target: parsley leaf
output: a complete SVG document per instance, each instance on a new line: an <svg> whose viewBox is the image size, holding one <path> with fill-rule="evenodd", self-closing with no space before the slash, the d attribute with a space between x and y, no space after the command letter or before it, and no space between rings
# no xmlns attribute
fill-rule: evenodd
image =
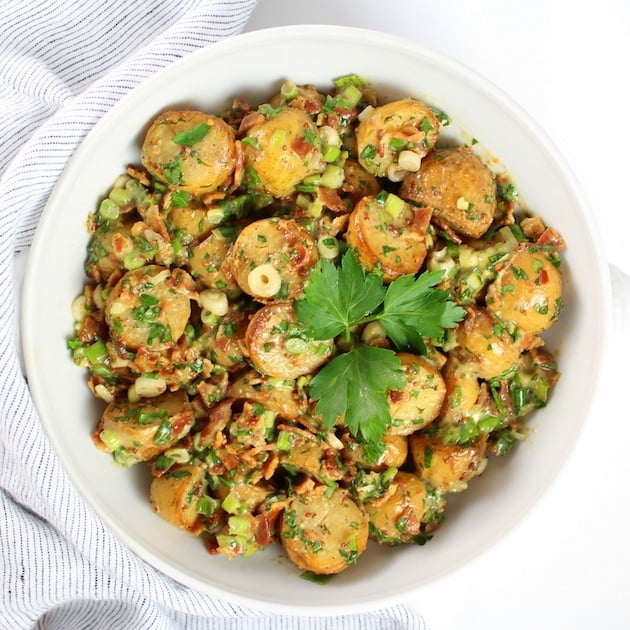
<svg viewBox="0 0 630 630"><path fill-rule="evenodd" d="M177 144L190 147L199 142L207 135L211 127L204 123L200 123L190 129L176 134L172 137L172 141Z"/></svg>
<svg viewBox="0 0 630 630"><path fill-rule="evenodd" d="M451 302L447 291L435 289L443 275L443 271L425 272L418 277L407 275L398 278L390 284L385 295L382 313L377 318L397 348L404 349L411 347L422 353L425 351L423 337L439 337L444 329L454 327L465 315L464 309Z"/></svg>
<svg viewBox="0 0 630 630"><path fill-rule="evenodd" d="M331 339L343 333L347 339L350 335L350 329L380 306L386 293L380 278L376 273L367 273L351 253L345 253L340 268L328 260L320 259L312 271L305 289L305 299L296 301L295 309L299 320L308 324L305 333L314 339L323 340Z"/></svg>
<svg viewBox="0 0 630 630"><path fill-rule="evenodd" d="M363 345L349 352L339 355L322 368L311 381L309 393L311 397L317 400L316 412L321 414L324 424L331 429L340 418L354 436L362 436L368 442L378 442L382 437L390 421L387 393L392 389L401 389L404 385L404 379L399 360L393 351L375 347Z"/></svg>
<svg viewBox="0 0 630 630"><path fill-rule="evenodd" d="M296 300L294 308L298 319L306 325L304 333L313 339L326 340L342 335L350 342L354 327L373 321L379 321L398 350L412 348L421 353L425 352L423 337L439 337L445 328L453 327L465 316L465 311L449 299L449 293L435 288L444 273L440 271L402 276L385 287L378 273L365 271L352 251L347 250L338 266L322 258L311 272L304 290L304 298ZM400 361L394 351L365 345L360 345L335 357L314 376L309 386L309 396L317 402L316 409L326 427L333 427L338 420L343 421L352 434L372 443L380 441L390 422L388 391L404 388L404 381Z"/></svg>

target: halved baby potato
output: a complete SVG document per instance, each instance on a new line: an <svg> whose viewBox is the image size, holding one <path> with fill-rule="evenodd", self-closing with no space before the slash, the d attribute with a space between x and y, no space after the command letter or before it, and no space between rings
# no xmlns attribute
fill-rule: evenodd
<svg viewBox="0 0 630 630"><path fill-rule="evenodd" d="M329 496L323 493L318 495L297 495L290 500L283 513L280 530L280 536L287 555L300 569L319 574L337 574L354 564L366 548L368 539L368 519L366 514L354 501L346 490L338 488Z"/></svg>
<svg viewBox="0 0 630 630"><path fill-rule="evenodd" d="M194 192L212 192L229 184L236 162L235 134L232 128L220 118L199 111L187 110L172 110L160 114L151 124L146 134L141 151L141 160L144 167L156 178L173 188Z"/></svg>
<svg viewBox="0 0 630 630"><path fill-rule="evenodd" d="M291 302L278 302L261 308L252 317L247 328L245 340L249 358L254 367L265 375L285 379L294 379L312 372L329 360L334 350L334 340L321 341L305 338L302 334L304 326L298 322Z"/></svg>
<svg viewBox="0 0 630 630"><path fill-rule="evenodd" d="M242 141L246 169L253 169L263 189L276 197L285 197L295 192L295 186L308 176L323 171L326 165L321 154L318 130L308 114L301 110L293 107L282 107L260 123L251 127Z"/></svg>
<svg viewBox="0 0 630 630"><path fill-rule="evenodd" d="M433 111L422 101L410 98L406 98L366 110L360 115L360 122L356 130L357 152L360 164L371 174L378 177L388 176L392 181L400 181L406 172L415 172L420 166L421 160L436 143L439 132L439 122Z"/></svg>
<svg viewBox="0 0 630 630"><path fill-rule="evenodd" d="M462 236L477 238L483 235L491 225L496 207L496 189L494 175L486 165L469 147L462 146L454 148L441 148L435 150L424 158L418 171L405 176L400 189L400 196L421 206L432 209L433 213L433 220L446 226Z"/></svg>
<svg viewBox="0 0 630 630"><path fill-rule="evenodd" d="M173 347L184 332L191 312L190 299L195 295L194 282L188 273L178 267L172 270L158 265L147 265L126 273L113 288L105 304L105 318L113 341L120 347L133 351L143 347L156 351L160 351Z"/></svg>

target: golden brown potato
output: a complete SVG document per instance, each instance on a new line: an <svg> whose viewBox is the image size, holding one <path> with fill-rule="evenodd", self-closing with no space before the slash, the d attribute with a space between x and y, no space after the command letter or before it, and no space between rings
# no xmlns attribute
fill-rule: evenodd
<svg viewBox="0 0 630 630"><path fill-rule="evenodd" d="M235 400L243 399L259 403L267 409L276 413L283 418L289 420L294 420L305 413L307 409L307 402L305 394L297 389L294 381L267 377L254 370L249 370L232 381L228 389L227 395Z"/></svg>
<svg viewBox="0 0 630 630"><path fill-rule="evenodd" d="M143 347L158 351L173 347L182 335L190 317L190 298L194 296L194 282L187 272L177 268L172 270L158 265L149 265L127 272L112 289L105 305L105 316L112 338L116 344L129 350L136 350Z"/></svg>
<svg viewBox="0 0 630 630"><path fill-rule="evenodd" d="M208 217L208 209L197 207L171 207L168 213L168 222L170 230L183 232L196 241L198 241L208 236L212 229L216 227L216 223Z"/></svg>
<svg viewBox="0 0 630 630"><path fill-rule="evenodd" d="M141 151L141 161L144 166L154 177L174 188L194 192L210 192L228 184L235 167L235 145L234 132L230 126L218 117L197 111L183 110L164 112L153 121L147 132Z"/></svg>
<svg viewBox="0 0 630 630"><path fill-rule="evenodd" d="M291 303L280 302L263 307L256 312L251 319L246 332L245 340L250 360L256 369L264 375L284 379L293 379L312 372L325 363L331 356L334 349L334 340L321 341L304 339L300 336L303 328L298 322Z"/></svg>
<svg viewBox="0 0 630 630"><path fill-rule="evenodd" d="M230 273L226 273L222 265L233 242L232 232L219 228L214 230L200 243L192 248L192 252L189 261L189 269L193 278L207 288L224 292L230 297L237 297L240 293L240 288L234 280Z"/></svg>
<svg viewBox="0 0 630 630"><path fill-rule="evenodd" d="M162 475L153 478L150 489L150 500L155 512L172 525L198 535L204 528L197 509L199 497L203 494L204 484L205 468L198 465L175 465Z"/></svg>
<svg viewBox="0 0 630 630"><path fill-rule="evenodd" d="M180 390L176 392L168 392L153 398L145 398L133 403L125 399L116 399L108 404L101 417L93 436L96 445L103 450L116 454L120 451L130 459L129 463L136 461L146 461L165 451L190 431L194 421L194 414L185 391Z"/></svg>
<svg viewBox="0 0 630 630"><path fill-rule="evenodd" d="M320 574L337 574L354 564L367 547L368 533L368 519L363 510L352 500L347 491L337 488L330 497L324 494L314 495L297 495L290 500L283 514L280 529L280 536L287 555L300 569Z"/></svg>
<svg viewBox="0 0 630 630"><path fill-rule="evenodd" d="M406 461L408 453L408 444L407 437L403 435L397 435L385 434L382 439L384 445L384 449L379 457L375 461L368 458L363 444L354 440L350 435L343 436L344 450L344 456L349 460L358 464L363 468L378 471L382 471L391 467L396 468L400 468Z"/></svg>
<svg viewBox="0 0 630 630"><path fill-rule="evenodd" d="M513 322L522 331L536 335L542 333L555 322L562 306L562 274L554 263L557 259L556 249L537 245L523 244L512 256L506 265L502 268L494 282L489 286L486 299L488 309L504 322Z"/></svg>
<svg viewBox="0 0 630 630"><path fill-rule="evenodd" d="M445 444L436 437L428 436L422 431L409 436L409 446L412 457L419 475L440 493L459 492L466 489L468 480L481 474L485 468L486 460L486 435L474 439L469 445Z"/></svg>
<svg viewBox="0 0 630 630"><path fill-rule="evenodd" d="M410 542L417 536L430 533L436 529L440 522L445 505L444 499L427 486L423 480L415 474L401 471L397 473L392 482L393 492L388 493L384 499L379 499L366 503L365 507L368 513L372 535L381 543L393 545Z"/></svg>
<svg viewBox="0 0 630 630"><path fill-rule="evenodd" d="M382 203L375 197L369 196L363 198L358 202L350 216L346 237L347 244L355 250L362 265L370 271L376 268L382 271L384 281L389 282L405 274L414 274L418 272L426 256L425 234L431 214L423 209L415 209L398 198L401 204L397 209L397 214L392 214L386 210L386 202Z"/></svg>
<svg viewBox="0 0 630 630"><path fill-rule="evenodd" d="M85 270L88 277L98 282L107 281L114 273L125 273L124 260L129 255L137 255L137 248L131 230L132 223L124 223L120 222L110 227L103 225L92 235L87 251L88 255L85 264Z"/></svg>
<svg viewBox="0 0 630 630"><path fill-rule="evenodd" d="M462 351L461 355L465 362L469 363L479 378L488 379L495 378L514 367L518 362L521 348L514 341L505 328L492 314L485 309L478 307L469 307L467 315L457 328L456 333L456 339Z"/></svg>
<svg viewBox="0 0 630 630"><path fill-rule="evenodd" d="M496 207L495 183L493 174L480 158L474 154L470 148L463 146L455 148L436 149L424 159L419 170L406 176L401 185L400 196L421 206L432 209L434 221L450 228L462 236L477 238L484 234L491 225Z"/></svg>
<svg viewBox="0 0 630 630"><path fill-rule="evenodd" d="M439 371L428 361L424 358L413 354L400 352L396 354L400 360L405 380L404 389L389 391L389 409L392 422L389 428L389 433L393 435L408 435L429 425L439 415L446 392L445 383Z"/></svg>
<svg viewBox="0 0 630 630"><path fill-rule="evenodd" d="M342 187L343 191L349 195L355 204L363 197L368 196L376 196L381 188L379 183L376 177L364 169L359 163L350 158L345 161L343 166L345 179Z"/></svg>
<svg viewBox="0 0 630 630"><path fill-rule="evenodd" d="M405 173L417 170L422 159L434 145L437 140L439 132L439 121L429 107L421 101L409 97L376 107L362 112L359 125L356 130L357 152L360 164L370 173L378 177L387 176L393 181L400 181Z"/></svg>
<svg viewBox="0 0 630 630"><path fill-rule="evenodd" d="M225 261L225 266L243 291L262 303L278 299L292 299L302 292L305 281L318 259L317 246L312 236L292 219L268 218L249 223L238 235Z"/></svg>
<svg viewBox="0 0 630 630"><path fill-rule="evenodd" d="M205 348L210 351L210 356L213 362L231 371L236 371L245 366L246 362L244 351L244 343L248 322L246 314L239 311L230 311L224 317L203 336L203 343Z"/></svg>
<svg viewBox="0 0 630 630"><path fill-rule="evenodd" d="M324 474L323 463L325 455L323 445L321 439L302 431L297 427L292 428L297 430L284 429L288 438L287 442L280 451L279 456L279 461L281 465L286 466L290 469L303 473L314 479L322 481L328 477Z"/></svg>
<svg viewBox="0 0 630 630"><path fill-rule="evenodd" d="M474 366L461 360L454 353L449 355L442 372L446 388L446 394L441 412L441 420L445 422L456 423L469 416L480 395L481 388Z"/></svg>
<svg viewBox="0 0 630 630"><path fill-rule="evenodd" d="M295 186L309 175L323 171L326 166L321 154L318 131L308 114L297 108L283 107L276 113L248 130L247 137L242 140L246 167L255 171L265 191L277 197L287 196L295 192Z"/></svg>

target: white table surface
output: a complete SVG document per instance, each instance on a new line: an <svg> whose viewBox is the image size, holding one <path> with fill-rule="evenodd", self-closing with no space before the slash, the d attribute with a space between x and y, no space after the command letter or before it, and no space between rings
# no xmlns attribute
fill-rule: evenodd
<svg viewBox="0 0 630 630"><path fill-rule="evenodd" d="M630 83L630 0L530 0L523 2L504 0L294 0L260 0L247 30L290 24L307 23L341 24L380 30L409 38L455 59L485 76L527 109L557 145L580 182L595 217L608 261L630 274L628 254L630 247L630 101L627 96ZM499 630L542 630L630 630L630 458L628 454L630 412L625 402L629 385L624 375L629 348L613 344L606 364L604 382L577 447L556 482L525 521L494 548L465 569L419 591L410 604L422 613L432 630L470 629Z"/></svg>

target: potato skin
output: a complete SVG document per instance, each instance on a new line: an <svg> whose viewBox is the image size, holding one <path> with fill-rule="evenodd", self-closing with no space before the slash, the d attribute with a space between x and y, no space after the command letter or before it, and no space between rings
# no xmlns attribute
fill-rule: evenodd
<svg viewBox="0 0 630 630"><path fill-rule="evenodd" d="M261 308L252 317L246 331L245 340L250 360L254 367L266 376L288 379L293 379L312 372L322 365L331 357L334 347L333 341L308 341L304 352L292 353L287 347L287 341L296 336L291 329L296 327L299 331L298 321L291 302L278 302Z"/></svg>
<svg viewBox="0 0 630 630"><path fill-rule="evenodd" d="M446 391L445 383L439 371L428 361L424 358L413 354L400 352L396 354L400 360L406 383L403 390L394 390L389 393L389 409L392 421L389 431L390 435L408 435L429 425L437 417L440 412Z"/></svg>
<svg viewBox="0 0 630 630"><path fill-rule="evenodd" d="M548 249L532 244L519 247L488 289L486 300L488 309L503 321L513 323L524 332L537 335L548 329L558 317L562 304L562 275L549 256L555 249Z"/></svg>
<svg viewBox="0 0 630 630"><path fill-rule="evenodd" d="M424 158L419 170L406 176L401 184L400 196L421 206L432 209L434 221L441 223L463 236L477 238L483 235L491 225L496 207L496 194L494 177L492 173L479 157L475 155L469 147L461 147L437 149Z"/></svg>
<svg viewBox="0 0 630 630"><path fill-rule="evenodd" d="M465 489L468 481L483 472L486 449L486 436L482 435L467 445L446 444L435 437L419 432L409 437L410 452L419 475L440 493L459 492Z"/></svg>
<svg viewBox="0 0 630 630"><path fill-rule="evenodd" d="M456 332L456 338L461 350L460 355L462 359L472 367L478 377L484 379L491 379L497 377L517 365L521 349L514 341L505 328L488 310L478 307L469 307L466 317L459 325Z"/></svg>
<svg viewBox="0 0 630 630"><path fill-rule="evenodd" d="M243 292L264 303L278 299L292 299L302 292L305 281L318 259L317 246L312 236L293 219L267 218L252 222L240 232L228 254L224 267L234 279ZM279 292L273 296L269 297L263 295L250 285L249 274L255 267L270 263L280 276L283 285Z"/></svg>
<svg viewBox="0 0 630 630"><path fill-rule="evenodd" d="M419 271L426 256L425 232L430 218L424 209L414 209L407 203L398 216L394 218L386 212L374 196L365 196L357 203L350 216L346 236L347 243L357 254L360 262L369 271L378 268L383 274L384 281L390 282L405 274L414 274Z"/></svg>
<svg viewBox="0 0 630 630"><path fill-rule="evenodd" d="M323 494L315 495L297 495L290 500L283 514L280 529L280 536L287 555L300 569L324 575L340 573L354 563L366 548L368 539L368 519L366 514L352 499L346 490L338 488L328 497Z"/></svg>
<svg viewBox="0 0 630 630"><path fill-rule="evenodd" d="M249 370L239 376L231 382L227 394L230 398L247 400L261 404L267 409L276 413L283 418L289 420L294 420L306 413L307 409L307 401L304 393L298 391L293 381L282 381L278 383L254 370Z"/></svg>
<svg viewBox="0 0 630 630"><path fill-rule="evenodd" d="M258 176L265 191L277 197L284 197L294 193L296 185L309 175L323 171L325 166L319 146L318 131L311 119L304 111L293 107L284 107L267 119L249 129L243 144L246 167L252 168Z"/></svg>
<svg viewBox="0 0 630 630"><path fill-rule="evenodd" d="M223 268L223 263L232 244L233 240L223 235L220 229L212 231L203 241L193 247L189 262L189 270L194 279L206 288L224 292L231 298L237 297L241 292L240 288L234 280L230 273Z"/></svg>
<svg viewBox="0 0 630 630"><path fill-rule="evenodd" d="M202 486L205 474L205 467L190 465L176 465L163 475L153 478L150 489L150 500L155 512L165 520L179 528L198 535L203 529L197 509L197 500L202 493Z"/></svg>
<svg viewBox="0 0 630 630"><path fill-rule="evenodd" d="M376 107L362 117L356 131L358 161L366 171L377 177L386 176L389 168L396 165L398 153L390 148L390 143L393 138L405 141L410 144L410 149L422 158L434 145L437 140L439 131L439 121L429 107L421 101L410 98L405 98Z"/></svg>
<svg viewBox="0 0 630 630"><path fill-rule="evenodd" d="M192 427L194 420L194 414L185 391L179 390L175 392L168 392L157 397L145 399L132 403L125 399L116 399L108 404L100 419L93 436L96 445L103 450L108 450L101 438L101 433L106 430L117 437L121 447L138 461L146 461L163 452L188 433Z"/></svg>
<svg viewBox="0 0 630 630"><path fill-rule="evenodd" d="M412 473L400 471L396 475L392 483L393 492L387 495L385 499L380 499L367 503L365 507L368 513L372 534L379 542L392 545L411 542L415 536L428 533L434 530L440 522L445 503L441 497L432 491L421 478Z"/></svg>
<svg viewBox="0 0 630 630"><path fill-rule="evenodd" d="M194 192L211 192L228 184L235 167L235 141L233 129L219 117L192 110L173 110L162 113L151 124L146 134L141 151L141 161L144 166L154 177L174 188ZM201 125L207 126L207 132L201 139L191 144L176 141L180 134L190 132Z"/></svg>

